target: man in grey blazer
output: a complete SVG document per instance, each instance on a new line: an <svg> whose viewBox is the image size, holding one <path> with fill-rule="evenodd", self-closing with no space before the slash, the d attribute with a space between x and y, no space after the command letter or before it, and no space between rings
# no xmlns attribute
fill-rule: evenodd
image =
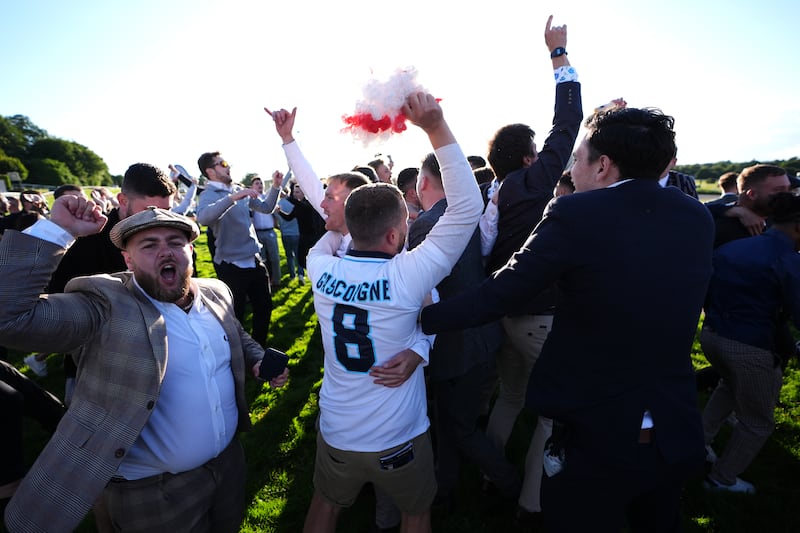
<svg viewBox="0 0 800 533"><path fill-rule="evenodd" d="M7 507L4 520L9 531L72 532L102 492L116 529L127 531L238 531L244 512L244 456L235 433L250 426L243 386L248 367L257 377L264 349L245 332L234 316L230 290L219 280L191 278L191 243L200 233L195 223L184 216L153 207L120 221L112 230L110 238L122 251L129 272L78 278L68 283L63 294L40 295L67 248L75 238L100 232L107 219L91 200L65 195L54 202L50 220L41 220L23 233L8 231L0 247L0 342L21 351L72 352L78 366L77 385L70 408ZM289 375L285 368L270 384L282 387Z"/></svg>

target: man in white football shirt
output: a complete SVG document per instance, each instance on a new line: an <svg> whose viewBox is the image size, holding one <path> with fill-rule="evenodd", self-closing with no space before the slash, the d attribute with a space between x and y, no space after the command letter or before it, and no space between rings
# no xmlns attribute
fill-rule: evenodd
<svg viewBox="0 0 800 533"><path fill-rule="evenodd" d="M393 184L370 184L353 190L345 204L345 221L353 242L344 258L336 257L342 234L329 231L308 254L308 270L314 292L314 301L322 332L325 357L325 371L320 398L320 428L314 477L315 491L305 522L305 531L334 531L340 509L354 503L364 483L371 482L389 494L402 511L402 531L430 531L430 509L436 490L422 367L417 367L409 379L396 388L377 385L370 371L409 345L417 334L417 315L427 294L449 273L463 251L479 219L484 204L468 163L443 117L441 107L431 95L418 92L407 99L402 111L407 118L427 133L441 166L444 186L452 203L424 242L411 252L404 251L408 212L401 193Z"/></svg>

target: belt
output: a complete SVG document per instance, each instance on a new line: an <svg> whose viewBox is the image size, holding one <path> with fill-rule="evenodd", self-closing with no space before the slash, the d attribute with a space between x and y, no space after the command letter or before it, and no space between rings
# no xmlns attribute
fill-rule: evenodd
<svg viewBox="0 0 800 533"><path fill-rule="evenodd" d="M270 227L272 228L256 228L256 231L274 231L274 227Z"/></svg>
<svg viewBox="0 0 800 533"><path fill-rule="evenodd" d="M156 482L161 482L173 477L179 476L188 472L201 468L213 467L226 453L230 453L234 446L238 445L238 440L235 436L225 449L216 456L210 459L203 464L187 471L175 473L165 472L134 480L129 480L116 474L109 480L110 483L119 484L135 484L140 486Z"/></svg>
<svg viewBox="0 0 800 533"><path fill-rule="evenodd" d="M654 436L654 428L642 428L640 431L638 441L639 444L649 444L653 442Z"/></svg>

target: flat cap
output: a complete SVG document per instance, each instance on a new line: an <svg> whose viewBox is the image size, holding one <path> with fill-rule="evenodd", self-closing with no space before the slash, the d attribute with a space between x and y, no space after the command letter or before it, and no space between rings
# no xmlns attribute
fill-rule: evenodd
<svg viewBox="0 0 800 533"><path fill-rule="evenodd" d="M199 228L195 222L189 218L168 210L150 206L144 210L120 221L110 231L110 239L117 248L124 249L126 241L135 234L142 231L158 227L168 227L178 229L186 233L189 242L196 240L200 234Z"/></svg>

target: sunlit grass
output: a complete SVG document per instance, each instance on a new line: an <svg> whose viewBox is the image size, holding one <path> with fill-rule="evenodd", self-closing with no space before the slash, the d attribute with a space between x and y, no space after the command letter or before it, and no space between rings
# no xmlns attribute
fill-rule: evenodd
<svg viewBox="0 0 800 533"><path fill-rule="evenodd" d="M248 510L241 531L249 533L274 532L294 533L302 530L306 510L311 497L319 392L323 375L321 342L309 284L301 285L284 275L281 287L274 293L269 345L289 354L291 378L286 387L277 390L250 378L246 386L253 429L241 435L248 462L247 496ZM800 531L800 406L800 372L794 360L787 370L776 415L776 431L753 464L742 477L755 483L760 490L756 496L707 494L696 479L687 486L684 499L684 529L688 532L781 532ZM434 531L449 533L509 531L514 507L499 509L491 504L480 491L480 474L474 466L465 465L454 514L435 509L433 515ZM353 508L342 512L338 532L361 532L373 521L374 505L370 490L365 490ZM506 451L521 469L536 417L524 411L512 434ZM63 375L60 355L51 355L48 360L50 375L46 378L35 378L22 363L23 354L11 353L12 360L38 382L59 396L63 395ZM48 437L35 423L26 425L27 460L30 465ZM198 273L203 277L215 277L203 233L196 243ZM697 368L709 365L696 341L692 350L692 359ZM91 518L87 518L77 531L89 533L95 530Z"/></svg>

